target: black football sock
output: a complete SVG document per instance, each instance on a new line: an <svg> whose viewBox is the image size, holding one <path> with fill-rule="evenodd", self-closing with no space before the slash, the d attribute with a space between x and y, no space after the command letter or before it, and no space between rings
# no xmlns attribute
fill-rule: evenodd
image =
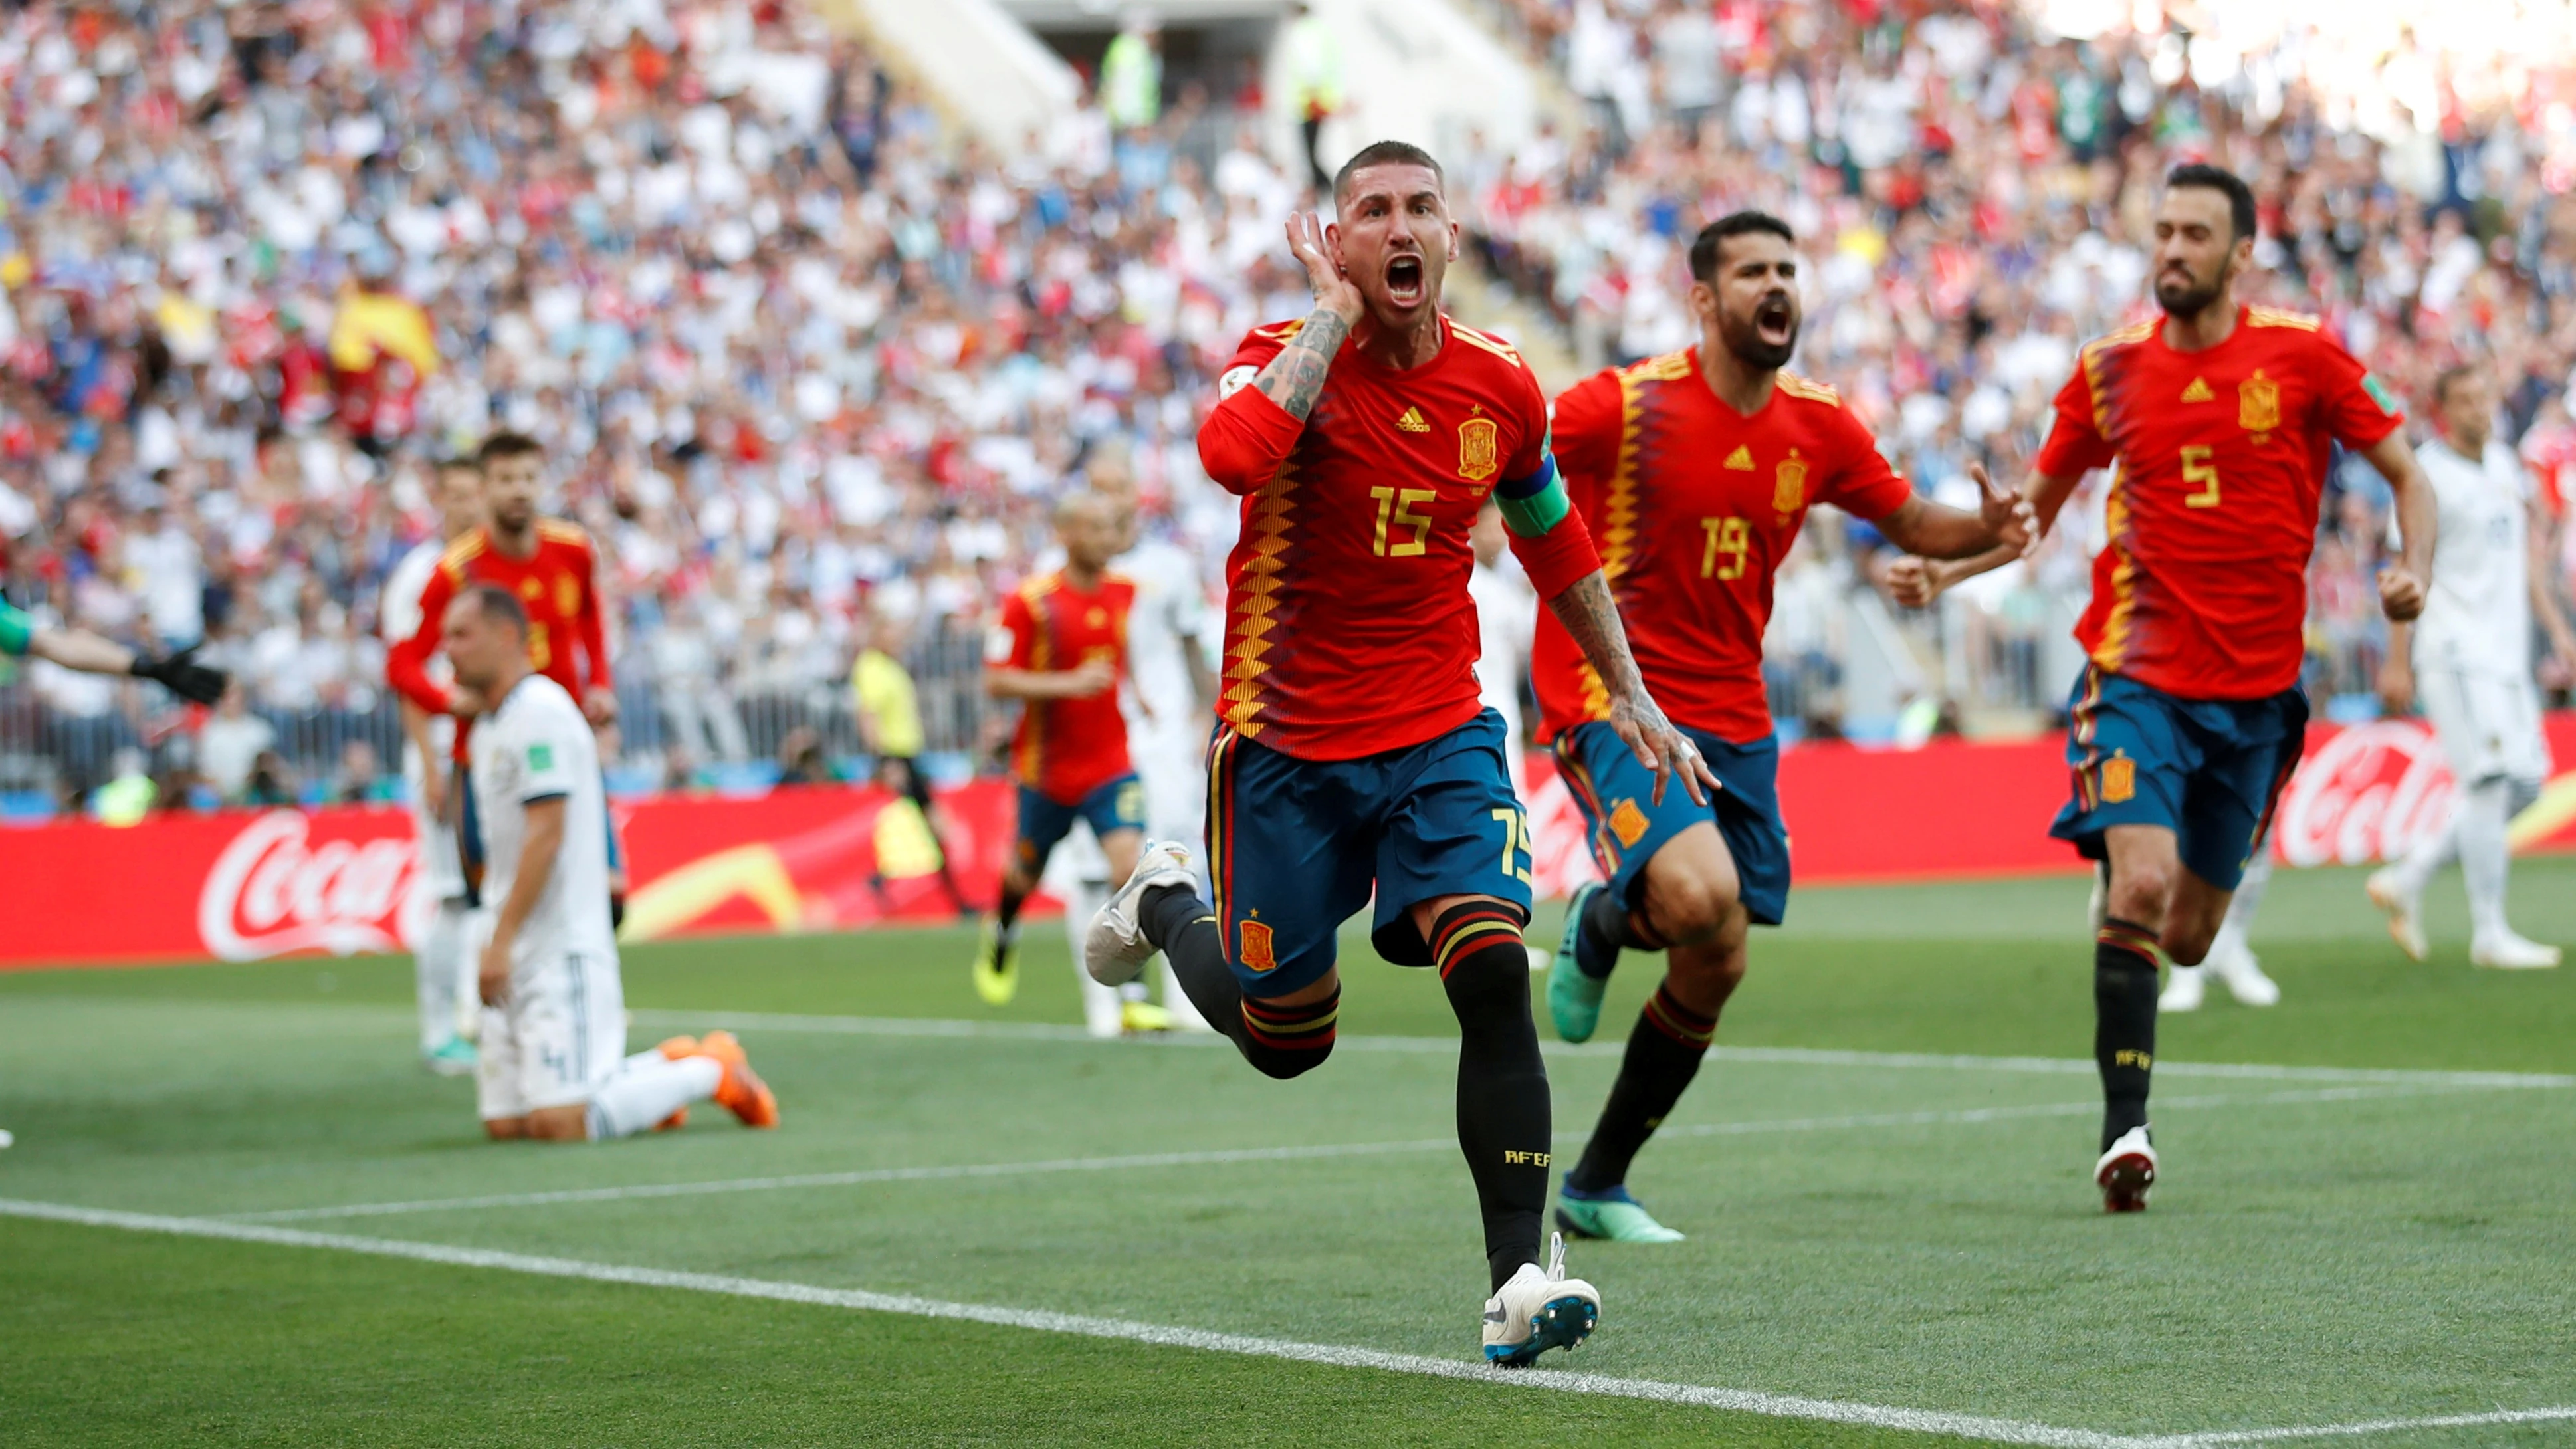
<svg viewBox="0 0 2576 1449"><path fill-rule="evenodd" d="M1578 967L1584 974L1597 980L1606 980L1613 972L1629 929L1629 912L1614 890L1604 889L1591 893L1578 926L1576 937L1576 959Z"/></svg>
<svg viewBox="0 0 2576 1449"><path fill-rule="evenodd" d="M1251 1052L1243 1016L1244 999L1238 982L1223 955L1222 941L1211 907L1188 886L1173 885L1147 889L1140 897L1137 916L1145 938L1164 953L1173 976L1194 1007L1213 1028L1232 1039L1249 1057Z"/></svg>
<svg viewBox="0 0 2576 1449"><path fill-rule="evenodd" d="M1027 899L1027 893L1013 887L1006 878L1002 885L995 910L996 929L999 940L1006 946L1015 943L1017 919Z"/></svg>
<svg viewBox="0 0 2576 1449"><path fill-rule="evenodd" d="M1627 1041L1622 1068L1583 1155L1563 1181L1566 1188L1579 1193L1599 1193L1623 1186L1632 1160L1694 1079L1713 1036L1716 1018L1692 1012L1672 997L1668 985L1660 986L1644 1008Z"/></svg>
<svg viewBox="0 0 2576 1449"><path fill-rule="evenodd" d="M2095 978L2097 1013L2096 1056L2105 1095L2105 1115L2102 1136L2103 1151L2129 1130L2146 1124L2157 1015L2156 932L2113 916L2097 932Z"/></svg>
<svg viewBox="0 0 2576 1449"><path fill-rule="evenodd" d="M1520 934L1523 918L1499 903L1469 902L1442 913L1431 932L1432 954L1462 1032L1456 1103L1458 1133L1478 1194L1492 1285L1497 1289L1525 1263L1540 1262L1542 1220L1549 1176L1551 1121L1549 1087L1530 1008L1528 954Z"/></svg>

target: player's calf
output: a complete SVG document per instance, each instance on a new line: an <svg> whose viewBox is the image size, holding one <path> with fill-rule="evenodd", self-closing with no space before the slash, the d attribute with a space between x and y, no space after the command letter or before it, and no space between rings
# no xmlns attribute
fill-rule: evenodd
<svg viewBox="0 0 2576 1449"><path fill-rule="evenodd" d="M1528 953L1520 938L1521 914L1516 907L1490 898L1467 898L1438 913L1425 937L1462 1032L1457 1105L1458 1132L1480 1199L1492 1285L1498 1290L1524 1266L1538 1261L1552 1142L1549 1088L1530 1009Z"/></svg>

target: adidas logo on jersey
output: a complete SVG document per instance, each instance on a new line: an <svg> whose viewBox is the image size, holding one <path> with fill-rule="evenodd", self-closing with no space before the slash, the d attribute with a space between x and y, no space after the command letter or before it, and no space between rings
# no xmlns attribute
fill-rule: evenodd
<svg viewBox="0 0 2576 1449"><path fill-rule="evenodd" d="M2214 393L2203 378L2195 376L2183 392L2180 399L2182 403L2204 403L2214 401Z"/></svg>
<svg viewBox="0 0 2576 1449"><path fill-rule="evenodd" d="M1413 433L1426 433L1430 431L1430 426L1417 407L1409 406L1397 420L1395 424L1400 430Z"/></svg>
<svg viewBox="0 0 2576 1449"><path fill-rule="evenodd" d="M1754 463L1748 446L1739 444L1725 459L1722 466L1727 469L1749 471L1754 470Z"/></svg>

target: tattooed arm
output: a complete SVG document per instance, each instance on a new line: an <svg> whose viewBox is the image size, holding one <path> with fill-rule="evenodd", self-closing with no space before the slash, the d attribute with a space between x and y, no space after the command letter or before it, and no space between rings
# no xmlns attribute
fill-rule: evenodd
<svg viewBox="0 0 2576 1449"><path fill-rule="evenodd" d="M1609 724L1642 763L1656 773L1653 801L1660 804L1670 778L1677 772L1693 802L1704 804L1719 783L1690 739L1674 726L1648 694L1628 644L1604 575L1595 570L1548 600L1549 606L1600 677L1610 701Z"/></svg>
<svg viewBox="0 0 2576 1449"><path fill-rule="evenodd" d="M1315 216L1301 213L1290 216L1286 230L1291 249L1306 268L1317 305L1287 342L1255 372L1249 359L1219 378L1217 404L1200 428L1200 457L1210 477L1233 494L1248 495L1269 484L1295 445L1319 397L1333 359L1364 312L1359 290L1344 277L1326 250L1323 225Z"/></svg>

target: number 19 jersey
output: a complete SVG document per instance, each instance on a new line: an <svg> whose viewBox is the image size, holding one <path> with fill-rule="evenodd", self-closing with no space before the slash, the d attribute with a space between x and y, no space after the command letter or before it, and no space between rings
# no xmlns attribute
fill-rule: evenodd
<svg viewBox="0 0 2576 1449"><path fill-rule="evenodd" d="M2093 597L2075 632L2096 666L2184 699L2251 700L2278 694L2296 685L2304 650L2305 580L2332 443L2363 449L2400 427L2404 415L2384 388L2312 316L2247 306L2226 341L2197 352L2178 352L2164 342L2160 323L2142 323L2088 343L2056 402L2056 423L2035 465L2043 475L2068 476L2116 464L2106 508L2107 545L2095 558Z"/></svg>

